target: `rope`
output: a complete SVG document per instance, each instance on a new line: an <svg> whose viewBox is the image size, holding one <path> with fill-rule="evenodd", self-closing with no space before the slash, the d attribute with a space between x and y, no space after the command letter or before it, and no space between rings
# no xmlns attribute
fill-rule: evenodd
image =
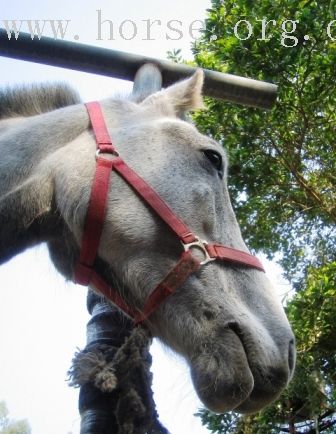
<svg viewBox="0 0 336 434"><path fill-rule="evenodd" d="M152 338L148 330L142 327L135 327L120 349L103 344L92 344L82 351L76 353L69 371L69 385L75 387L81 387L89 383L105 394L113 394L117 397L112 408L117 424L118 429L117 434L169 434L159 421L152 390L152 375L150 371L152 360L149 350Z"/></svg>

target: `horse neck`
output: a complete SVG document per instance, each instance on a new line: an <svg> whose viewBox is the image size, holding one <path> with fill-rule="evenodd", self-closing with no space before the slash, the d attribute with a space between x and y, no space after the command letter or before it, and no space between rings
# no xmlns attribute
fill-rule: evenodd
<svg viewBox="0 0 336 434"><path fill-rule="evenodd" d="M53 183L52 170L47 170L43 163L53 153L65 146L83 132L88 126L88 120L85 108L81 105L75 105L36 116L14 120L0 121L0 150L1 154L0 167L0 263L9 259L26 248L56 236L61 229L59 217L53 208Z"/></svg>

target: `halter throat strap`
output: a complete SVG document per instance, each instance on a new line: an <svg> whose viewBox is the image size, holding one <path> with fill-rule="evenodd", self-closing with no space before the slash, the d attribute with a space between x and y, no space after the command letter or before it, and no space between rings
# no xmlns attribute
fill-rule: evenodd
<svg viewBox="0 0 336 434"><path fill-rule="evenodd" d="M74 282L86 286L91 285L134 320L135 324L141 324L153 313L162 302L187 280L190 275L206 264L212 261L220 260L237 265L242 265L264 271L262 264L256 257L248 253L219 244L208 244L193 233L149 184L138 175L119 155L113 144L106 125L100 104L96 102L89 102L86 106L93 130L97 146L96 157L96 165L82 238L79 260L76 265L74 275ZM114 170L125 182L129 184L137 195L150 206L180 240L184 249L179 261L148 297L141 311L129 306L114 288L109 285L95 270L94 265L97 255L104 223L109 190L112 182L111 175ZM203 260L197 259L191 252L196 249L203 254ZM109 154L113 157L105 158L104 154Z"/></svg>

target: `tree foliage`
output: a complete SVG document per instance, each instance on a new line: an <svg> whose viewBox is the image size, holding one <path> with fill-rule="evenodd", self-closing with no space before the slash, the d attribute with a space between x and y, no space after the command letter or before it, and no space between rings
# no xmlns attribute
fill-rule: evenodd
<svg viewBox="0 0 336 434"><path fill-rule="evenodd" d="M175 63L181 63L182 61L182 53L181 55L182 50L180 49L175 49L167 51L167 59Z"/></svg>
<svg viewBox="0 0 336 434"><path fill-rule="evenodd" d="M14 421L9 419L9 413L5 402L1 400L0 405L0 434L31 434L31 430L29 425L27 421L25 420Z"/></svg>
<svg viewBox="0 0 336 434"><path fill-rule="evenodd" d="M335 156L336 92L335 70L336 58L336 42L331 41L326 32L328 24L333 18L330 11L331 3L325 0L318 2L313 1L265 0L256 3L249 0L223 2L214 0L209 11L204 38L194 46L195 60L202 67L273 82L279 85L279 97L275 108L268 112L257 109L237 106L213 100L208 101L209 111L197 115L198 126L224 144L229 154L231 195L245 236L251 248L264 251L271 259L275 252L283 252L282 264L288 277L300 279L302 270L309 264L320 265L336 256L336 234L334 228L336 221L336 162ZM281 27L286 19L299 20L295 34L298 41L296 46L286 48L281 42L284 32ZM249 39L241 40L234 34L234 25L241 20L247 20L253 28L253 34ZM266 27L268 40L259 40L263 34L260 20L265 17L276 20L276 25ZM236 33L242 38L247 36L239 26ZM303 40L307 33L310 37L309 41Z"/></svg>
<svg viewBox="0 0 336 434"><path fill-rule="evenodd" d="M275 108L267 112L259 109L242 107L214 100L207 100L209 111L197 114L195 118L199 128L212 136L225 146L230 159L229 178L232 201L245 238L252 250L265 252L270 259L280 253L280 262L297 293L287 304L287 312L297 338L298 358L295 376L289 388L276 403L257 415L243 418L233 413L218 416L203 410L199 413L203 421L213 433L301 433L336 432L335 360L336 334L336 228L336 147L335 143L336 121L336 82L335 78L336 52L336 2L332 0L311 1L265 0L254 2L250 0L228 1L212 0L212 6L208 11L204 35L194 46L195 62L202 67L273 82L279 85L279 95Z"/></svg>

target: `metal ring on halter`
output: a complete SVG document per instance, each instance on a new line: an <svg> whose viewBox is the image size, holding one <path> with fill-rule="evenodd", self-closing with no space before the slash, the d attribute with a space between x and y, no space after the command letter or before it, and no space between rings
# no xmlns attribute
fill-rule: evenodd
<svg viewBox="0 0 336 434"><path fill-rule="evenodd" d="M95 155L96 161L99 158L100 154L109 154L113 156L118 157L120 156L119 152L115 150L113 150L110 152L102 151L99 149L97 149Z"/></svg>
<svg viewBox="0 0 336 434"><path fill-rule="evenodd" d="M199 262L202 266L208 263L216 260L216 258L212 258L209 254L206 248L207 243L208 244L205 240L201 240L200 238L196 236L196 241L194 241L190 243L184 243L182 242L183 247L186 252L193 248L195 248L203 253L204 257L204 260Z"/></svg>

